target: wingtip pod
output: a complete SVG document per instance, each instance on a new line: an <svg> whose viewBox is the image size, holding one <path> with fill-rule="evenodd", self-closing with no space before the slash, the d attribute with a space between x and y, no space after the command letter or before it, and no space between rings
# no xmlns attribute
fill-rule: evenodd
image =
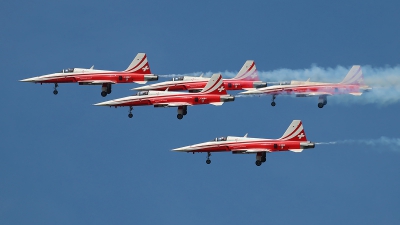
<svg viewBox="0 0 400 225"><path fill-rule="evenodd" d="M144 53L138 53L131 63L125 71L126 72L136 73L141 74L151 74L151 72L149 64L147 59L147 55Z"/></svg>
<svg viewBox="0 0 400 225"><path fill-rule="evenodd" d="M224 81L223 83L222 75L218 73L215 74L214 73L204 88L200 91L201 93L214 94L225 95L227 94L226 89L224 86Z"/></svg>
<svg viewBox="0 0 400 225"><path fill-rule="evenodd" d="M307 141L307 138L301 120L293 120L283 135L280 139L280 140L293 141Z"/></svg>
<svg viewBox="0 0 400 225"><path fill-rule="evenodd" d="M360 65L353 65L351 69L349 71L346 76L340 83L343 84L352 84L365 85L364 81L363 76L362 70Z"/></svg>
<svg viewBox="0 0 400 225"><path fill-rule="evenodd" d="M254 60L247 60L238 73L233 79L241 80L256 81L260 81L256 67Z"/></svg>

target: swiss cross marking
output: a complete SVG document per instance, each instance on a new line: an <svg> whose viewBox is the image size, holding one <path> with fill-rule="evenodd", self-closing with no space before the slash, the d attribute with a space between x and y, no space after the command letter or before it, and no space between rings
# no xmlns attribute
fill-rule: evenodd
<svg viewBox="0 0 400 225"><path fill-rule="evenodd" d="M144 72L148 70L149 68L147 65L141 69L144 71Z"/></svg>
<svg viewBox="0 0 400 225"><path fill-rule="evenodd" d="M305 136L302 132L299 136L298 134L298 138L300 139L304 137Z"/></svg>
<svg viewBox="0 0 400 225"><path fill-rule="evenodd" d="M224 89L224 86L223 86L222 85L219 89L218 87L218 91L221 92L226 89Z"/></svg>

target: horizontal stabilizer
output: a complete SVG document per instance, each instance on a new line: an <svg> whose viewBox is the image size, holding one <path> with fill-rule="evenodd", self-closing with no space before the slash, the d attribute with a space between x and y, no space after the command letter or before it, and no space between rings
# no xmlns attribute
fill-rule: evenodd
<svg viewBox="0 0 400 225"><path fill-rule="evenodd" d="M293 152L300 153L304 150L302 149L288 149Z"/></svg>
<svg viewBox="0 0 400 225"><path fill-rule="evenodd" d="M140 84L146 84L148 82L146 81L135 81L135 83Z"/></svg>
<svg viewBox="0 0 400 225"><path fill-rule="evenodd" d="M331 96L333 94L326 92L311 92L307 94L310 96L329 96L327 95Z"/></svg>
<svg viewBox="0 0 400 225"><path fill-rule="evenodd" d="M216 106L220 106L223 105L224 102L211 102L213 103L209 103Z"/></svg>
<svg viewBox="0 0 400 225"><path fill-rule="evenodd" d="M357 96L361 96L362 94L362 92L354 92L352 93L348 93L351 95Z"/></svg>

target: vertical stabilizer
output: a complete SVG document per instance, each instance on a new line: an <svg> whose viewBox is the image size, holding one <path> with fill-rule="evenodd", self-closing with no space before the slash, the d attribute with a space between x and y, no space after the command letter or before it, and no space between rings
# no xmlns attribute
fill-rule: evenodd
<svg viewBox="0 0 400 225"><path fill-rule="evenodd" d="M350 70L346 76L340 84L352 84L365 85L363 78L363 74L362 71L361 66L357 65L354 65Z"/></svg>
<svg viewBox="0 0 400 225"><path fill-rule="evenodd" d="M151 74L150 66L149 65L146 54L144 53L138 53L137 55L126 70L124 71L127 72L141 74Z"/></svg>
<svg viewBox="0 0 400 225"><path fill-rule="evenodd" d="M289 127L288 127L286 131L280 139L280 140L293 141L307 141L306 135L304 130L303 127L301 120L293 120Z"/></svg>
<svg viewBox="0 0 400 225"><path fill-rule="evenodd" d="M227 95L226 88L224 87L224 83L221 74L213 74L212 76L204 88L200 92L200 93L211 94Z"/></svg>
<svg viewBox="0 0 400 225"><path fill-rule="evenodd" d="M233 79L241 80L256 81L260 81L256 67L255 62L252 60L247 60L238 73Z"/></svg>

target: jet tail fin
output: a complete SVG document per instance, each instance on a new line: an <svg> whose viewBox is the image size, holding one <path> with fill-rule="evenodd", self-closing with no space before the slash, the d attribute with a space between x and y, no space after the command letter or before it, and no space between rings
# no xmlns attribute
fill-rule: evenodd
<svg viewBox="0 0 400 225"><path fill-rule="evenodd" d="M241 80L256 81L260 81L256 67L255 62L252 60L247 60L238 73L233 79Z"/></svg>
<svg viewBox="0 0 400 225"><path fill-rule="evenodd" d="M363 75L362 71L361 66L357 65L354 65L350 70L346 76L340 83L341 84L354 84L365 85L363 77Z"/></svg>
<svg viewBox="0 0 400 225"><path fill-rule="evenodd" d="M293 141L307 141L306 135L302 124L301 120L293 120L291 124L289 126L286 131L280 139L280 140Z"/></svg>
<svg viewBox="0 0 400 225"><path fill-rule="evenodd" d="M131 63L125 71L126 72L141 74L151 74L150 66L149 65L146 54L144 53L138 53Z"/></svg>
<svg viewBox="0 0 400 225"><path fill-rule="evenodd" d="M216 73L215 75L214 73L206 85L200 92L200 93L211 94L227 95L226 89L224 86L224 84L223 79L221 74Z"/></svg>

